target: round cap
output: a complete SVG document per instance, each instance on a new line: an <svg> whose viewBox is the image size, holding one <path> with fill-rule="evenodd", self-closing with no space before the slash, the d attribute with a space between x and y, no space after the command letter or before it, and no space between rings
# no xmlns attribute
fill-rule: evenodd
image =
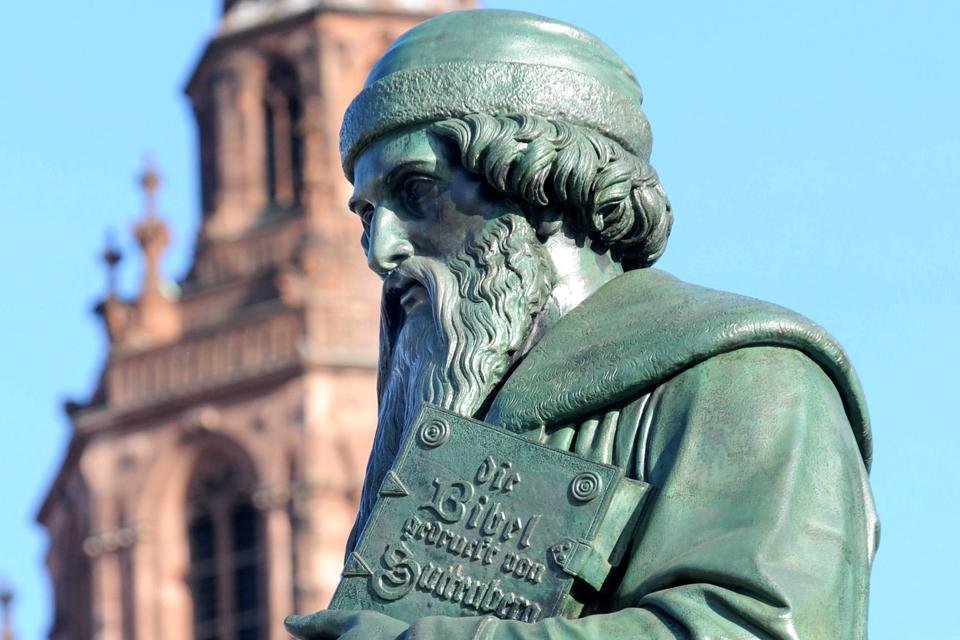
<svg viewBox="0 0 960 640"><path fill-rule="evenodd" d="M649 159L651 136L648 122L641 109L642 93L633 73L620 57L594 36L574 26L529 13L500 10L474 10L445 13L424 22L402 35L385 53L370 72L363 89L346 111L340 137L341 160L346 176L352 180L354 160L365 146L380 136L405 127L475 113L494 115L529 114L586 126L600 131L643 159Z"/></svg>

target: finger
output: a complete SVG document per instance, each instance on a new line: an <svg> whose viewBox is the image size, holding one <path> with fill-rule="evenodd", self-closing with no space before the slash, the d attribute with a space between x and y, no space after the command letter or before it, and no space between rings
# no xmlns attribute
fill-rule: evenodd
<svg viewBox="0 0 960 640"><path fill-rule="evenodd" d="M325 610L304 616L289 616L284 622L286 628L289 633L300 640L335 640L353 631L358 633L366 640L395 638L407 628L408 624L375 611Z"/></svg>
<svg viewBox="0 0 960 640"><path fill-rule="evenodd" d="M308 615L290 615L284 621L284 626L291 635L301 640L319 640L336 639L350 626L349 621L357 612L333 610L324 610Z"/></svg>
<svg viewBox="0 0 960 640"><path fill-rule="evenodd" d="M288 615L283 622L285 628L290 635L300 640L311 640L311 636L307 628L306 619L310 616L294 615Z"/></svg>

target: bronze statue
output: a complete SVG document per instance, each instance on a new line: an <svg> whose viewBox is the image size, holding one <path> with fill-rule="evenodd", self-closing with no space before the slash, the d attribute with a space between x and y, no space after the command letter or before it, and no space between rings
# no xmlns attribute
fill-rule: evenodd
<svg viewBox="0 0 960 640"><path fill-rule="evenodd" d="M297 638L429 639L866 638L868 582L878 526L868 482L871 448L868 419L858 380L841 348L819 326L778 306L685 283L650 267L665 250L672 219L670 204L650 163L651 135L638 85L627 65L599 40L577 28L538 16L508 11L465 11L435 17L402 36L378 62L345 117L340 139L343 167L355 188L349 207L364 221L362 242L370 268L384 278L379 385L379 422L344 574L366 576L399 564L414 548L388 547L379 567L353 553L378 502L407 491L393 468L400 450L426 431L418 417L425 403L621 471L646 491L619 556L600 556L605 574L569 593L579 606L548 616L489 597L460 595L458 615L432 615L430 605L403 617L345 607L287 619L288 628ZM409 519L403 539L414 541L438 528ZM450 596L411 575L409 588L431 592L449 608ZM564 518L565 503L543 505L543 518ZM467 486L447 496L453 507L467 506ZM561 567L568 558L555 549L543 565ZM518 544L525 518L505 540ZM518 473L537 473L529 461Z"/></svg>

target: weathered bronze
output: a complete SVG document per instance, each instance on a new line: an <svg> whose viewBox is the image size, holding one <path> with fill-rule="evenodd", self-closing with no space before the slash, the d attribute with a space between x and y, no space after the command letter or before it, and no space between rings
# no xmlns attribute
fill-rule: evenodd
<svg viewBox="0 0 960 640"><path fill-rule="evenodd" d="M650 162L651 137L637 82L622 60L594 37L570 25L507 10L444 14L409 31L379 61L345 116L341 137L342 166L355 187L350 206L364 223L362 242L370 267L384 278L378 428L340 589L331 609L286 621L297 638L430 639L864 638L869 572L877 541L877 523L867 477L871 454L869 423L858 380L841 348L818 325L775 305L687 284L650 267L665 249L672 219L671 207ZM467 545L473 507L479 529L491 499L484 481L495 466L510 462L499 482L518 493L498 503L505 522L489 525L462 566L443 561L454 539ZM473 556L493 546L525 554L524 577L536 566L540 582L491 582L517 566ZM534 517L544 540L523 539ZM473 594L462 593L468 576Z"/></svg>
<svg viewBox="0 0 960 640"><path fill-rule="evenodd" d="M577 616L583 604L569 594L575 577L598 591L630 540L648 484L626 479L620 467L598 463L426 404L381 485L376 506L354 551L348 557L341 582L329 608L370 609L410 622L427 615L488 615L531 622L555 615Z"/></svg>

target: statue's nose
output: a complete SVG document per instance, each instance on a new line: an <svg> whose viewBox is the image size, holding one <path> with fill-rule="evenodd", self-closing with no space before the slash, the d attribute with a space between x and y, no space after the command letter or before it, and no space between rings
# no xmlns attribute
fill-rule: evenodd
<svg viewBox="0 0 960 640"><path fill-rule="evenodd" d="M393 211L385 207L377 207L373 214L368 234L369 241L367 255L368 267L380 275L385 275L397 267L406 259L413 255L413 247L402 222Z"/></svg>

